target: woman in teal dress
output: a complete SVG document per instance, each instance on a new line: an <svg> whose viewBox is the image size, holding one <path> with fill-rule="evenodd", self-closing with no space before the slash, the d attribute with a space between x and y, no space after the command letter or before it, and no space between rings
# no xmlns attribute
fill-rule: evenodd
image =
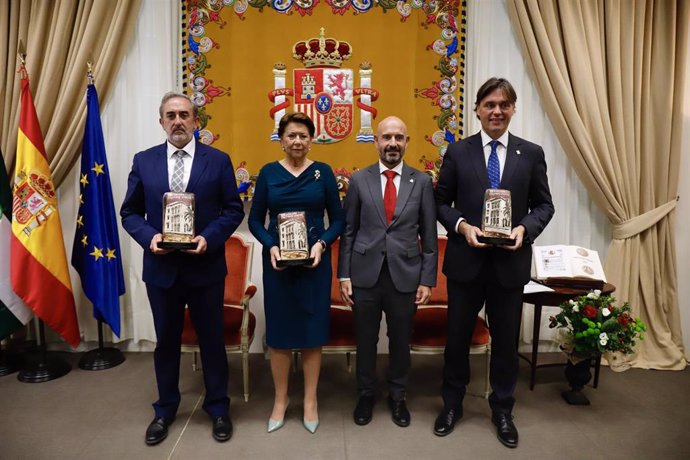
<svg viewBox="0 0 690 460"><path fill-rule="evenodd" d="M300 349L302 354L305 390L303 425L313 434L318 426L317 388L321 363L321 348L329 339L331 272L330 246L343 231L344 217L334 174L327 164L313 161L307 158L316 127L307 115L300 113L284 115L279 124L278 133L285 157L279 161L267 164L261 169L256 184L248 222L250 231L263 246L263 268L264 304L266 323L266 341L270 351L271 368L275 387L274 407L268 422L268 433L283 427L288 401L288 379L291 363L291 349ZM277 224L277 214L292 211L305 211L310 255L315 260L309 267L278 267L277 262L280 258ZM324 227L324 210L328 214L329 228Z"/></svg>

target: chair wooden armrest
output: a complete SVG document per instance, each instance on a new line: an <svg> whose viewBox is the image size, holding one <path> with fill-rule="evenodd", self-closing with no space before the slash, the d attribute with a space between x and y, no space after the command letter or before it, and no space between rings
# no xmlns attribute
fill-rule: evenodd
<svg viewBox="0 0 690 460"><path fill-rule="evenodd" d="M241 344L241 349L243 353L248 352L250 344L249 330L250 318L250 311L249 302L253 297L257 291L256 285L250 284L245 291L245 295L241 298L239 308L242 308L242 319L240 328ZM226 307L237 308L236 306L226 305Z"/></svg>
<svg viewBox="0 0 690 460"><path fill-rule="evenodd" d="M258 290L250 281L253 244L245 242L244 238L238 234L233 234L225 243L225 255L228 272L225 279L223 321L223 328L225 348L228 353L242 353L243 388L245 401L249 400L249 349L254 337L256 322L255 316L251 313L249 303ZM193 353L193 369L197 371L198 339L188 314L186 311L182 350Z"/></svg>

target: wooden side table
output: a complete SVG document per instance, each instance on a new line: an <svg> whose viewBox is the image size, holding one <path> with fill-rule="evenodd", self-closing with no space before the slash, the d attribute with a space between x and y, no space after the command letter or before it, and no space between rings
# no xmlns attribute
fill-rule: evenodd
<svg viewBox="0 0 690 460"><path fill-rule="evenodd" d="M589 289L561 287L552 287L553 291L530 293L523 295L523 302L535 305L534 306L533 333L531 359L523 354L518 355L530 364L530 391L534 388L536 373L537 368L541 367L566 365L566 362L560 363L538 364L538 350L542 309L543 306L558 306L562 303L588 293ZM593 386L595 389L598 385L601 357L598 357L595 362L595 372ZM615 286L609 283L605 283L602 289L602 295L609 295L615 291Z"/></svg>

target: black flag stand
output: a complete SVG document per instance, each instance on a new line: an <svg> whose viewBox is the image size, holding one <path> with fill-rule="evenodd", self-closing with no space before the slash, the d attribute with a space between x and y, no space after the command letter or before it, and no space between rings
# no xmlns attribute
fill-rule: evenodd
<svg viewBox="0 0 690 460"><path fill-rule="evenodd" d="M8 354L2 345L2 343L0 340L0 376L4 376L15 372L19 370L20 366L16 356Z"/></svg>
<svg viewBox="0 0 690 460"><path fill-rule="evenodd" d="M119 349L111 347L104 347L103 336L103 322L98 319L98 340L99 344L98 348L85 353L80 360L78 366L84 370L105 370L116 366L125 361L125 357Z"/></svg>
<svg viewBox="0 0 690 460"><path fill-rule="evenodd" d="M56 354L47 352L45 336L45 328L43 320L38 320L39 328L40 344L34 352L30 352L26 359L25 364L17 376L18 380L24 383L42 383L59 378L69 373L72 366Z"/></svg>

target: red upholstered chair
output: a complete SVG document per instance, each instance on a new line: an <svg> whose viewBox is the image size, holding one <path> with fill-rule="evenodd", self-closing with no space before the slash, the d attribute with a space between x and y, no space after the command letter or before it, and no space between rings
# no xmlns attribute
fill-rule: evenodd
<svg viewBox="0 0 690 460"><path fill-rule="evenodd" d="M224 310L224 332L226 352L242 353L244 398L247 402L249 398L249 348L254 338L256 323L255 315L249 310L249 302L256 292L257 288L250 282L253 244L246 242L240 234L233 234L225 243L225 254L228 273L225 279ZM184 327L182 337L182 352L193 352L193 369L198 370L197 355L199 351L197 335L190 318L188 309L186 310Z"/></svg>
<svg viewBox="0 0 690 460"><path fill-rule="evenodd" d="M351 353L356 352L356 343L353 313L351 307L347 305L342 301L337 273L337 269L339 252L339 238L331 246L332 283L331 284L331 300L330 337L329 341L322 349L324 353L345 353L346 357L348 372L351 372Z"/></svg>
<svg viewBox="0 0 690 460"><path fill-rule="evenodd" d="M322 347L322 353L334 354L337 353L345 353L348 372L351 372L351 353L356 352L356 341L352 308L343 302L340 293L339 281L337 277L337 269L339 253L339 244L340 238L331 245L331 264L332 268L331 289L330 326L329 340L327 344ZM293 350L293 360L292 364L293 372L296 372L299 350Z"/></svg>
<svg viewBox="0 0 690 460"><path fill-rule="evenodd" d="M447 339L447 281L442 272L443 260L447 243L447 237L439 234L438 241L438 248L439 256L437 276L437 286L433 288L431 298L428 304L419 306L413 322L413 328L411 342L411 350L418 353L431 354L438 354L444 352ZM483 397L488 398L489 391L490 336L486 321L479 315L476 320L470 351L472 353L481 353L485 355L486 367L484 379L484 390Z"/></svg>

